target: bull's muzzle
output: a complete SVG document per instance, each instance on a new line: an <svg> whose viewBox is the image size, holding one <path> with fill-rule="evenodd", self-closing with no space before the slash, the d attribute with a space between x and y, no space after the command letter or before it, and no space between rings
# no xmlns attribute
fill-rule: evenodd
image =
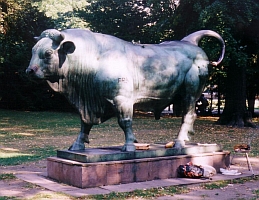
<svg viewBox="0 0 259 200"><path fill-rule="evenodd" d="M26 73L30 75L31 75L37 72L38 68L37 66L32 66L34 67L29 67L26 69Z"/></svg>

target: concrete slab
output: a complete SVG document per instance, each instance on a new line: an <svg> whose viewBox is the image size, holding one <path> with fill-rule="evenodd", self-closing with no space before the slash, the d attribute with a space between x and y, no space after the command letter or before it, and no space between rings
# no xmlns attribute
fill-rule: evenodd
<svg viewBox="0 0 259 200"><path fill-rule="evenodd" d="M40 186L49 190L57 192L61 192L75 197L80 197L89 195L102 194L107 194L111 192L111 191L101 188L95 187L97 188L83 189L59 183L49 179L42 173L23 173L21 174L16 174L16 177L24 181Z"/></svg>
<svg viewBox="0 0 259 200"><path fill-rule="evenodd" d="M229 165L230 152L212 152L210 153L204 153L189 155L185 155L167 156L148 158L125 160L111 161L91 163L80 162L56 157L51 157L47 158L47 173L48 177L57 181L80 188L90 188L108 185L115 185L156 180L160 180L177 177L177 169L181 164L185 164L189 162L195 163L201 163L212 166L219 172L219 168L224 168ZM156 151L156 154L161 151L160 150ZM164 153L164 147L162 151ZM196 150L200 148L195 148Z"/></svg>
<svg viewBox="0 0 259 200"><path fill-rule="evenodd" d="M166 179L141 182L125 184L105 186L90 188L82 189L75 187L59 183L52 180L46 177L46 173L38 172L31 172L23 171L22 173L16 174L17 178L27 182L32 183L45 188L52 191L56 192L60 192L66 194L76 197L81 197L91 195L104 194L108 194L112 192L128 192L133 191L139 189L147 189L161 187L187 185L211 182L219 180L229 180L237 178L244 177L252 176L251 171L248 171L247 166L231 166L231 169L238 169L242 174L237 176L233 176L227 175L217 174L212 177L212 180L206 179L198 179L176 178ZM259 175L259 171L254 171L255 175ZM164 200L168 197L164 197L163 200Z"/></svg>

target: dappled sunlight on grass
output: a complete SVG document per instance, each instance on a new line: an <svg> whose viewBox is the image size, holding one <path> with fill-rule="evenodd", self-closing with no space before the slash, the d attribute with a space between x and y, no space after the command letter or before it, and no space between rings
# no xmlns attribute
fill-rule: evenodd
<svg viewBox="0 0 259 200"><path fill-rule="evenodd" d="M39 193L37 194L31 199L29 200L33 200L46 199L58 199L67 200L76 199L69 196L62 193L55 193L55 194L53 193L49 194L43 193Z"/></svg>
<svg viewBox="0 0 259 200"><path fill-rule="evenodd" d="M0 158L11 158L15 157L28 156L32 156L32 154L27 154L15 152L16 153L12 152L8 152L6 151L2 152L0 149Z"/></svg>
<svg viewBox="0 0 259 200"><path fill-rule="evenodd" d="M0 131L13 131L17 129L14 127L7 127L5 128L0 128ZM7 123L7 125L8 125L8 124Z"/></svg>
<svg viewBox="0 0 259 200"><path fill-rule="evenodd" d="M19 151L15 152L9 151L5 149L7 148L1 148L0 151L0 166L15 165L24 163L28 162L33 161L44 159L47 157L55 155L56 150L51 146L47 146L47 145L43 147L35 146L28 146L28 148L27 149L23 149Z"/></svg>
<svg viewBox="0 0 259 200"><path fill-rule="evenodd" d="M198 118L196 121L194 126L195 132L194 136L192 136L192 140L196 142L212 143L216 143L222 145L223 149L226 150L233 151L233 148L235 144L245 143L247 144L250 139L251 143L251 147L252 149L250 155L253 156L259 156L259 148L257 144L259 143L259 130L257 129L245 127L243 128L236 128L220 125L218 125L214 122L216 122L218 118L216 118L213 120L207 120L212 118L207 117L205 118ZM256 118L253 120L256 125L258 125L258 118Z"/></svg>
<svg viewBox="0 0 259 200"><path fill-rule="evenodd" d="M0 152L1 150L6 151L17 152L21 150L17 149L11 148L1 148L0 146Z"/></svg>
<svg viewBox="0 0 259 200"><path fill-rule="evenodd" d="M33 156L33 154L24 153L18 152L14 152L10 151L12 152L5 150L0 150L0 166L3 166L13 164L19 164L25 162L30 161L30 160Z"/></svg>
<svg viewBox="0 0 259 200"><path fill-rule="evenodd" d="M5 110L1 110L0 115L0 121L1 125L0 132L0 150L6 149L19 149L19 153L26 155L34 155L28 158L30 160L42 159L47 157L56 155L56 150L61 149L68 149L72 144L76 138L80 130L80 118L75 113L43 112L22 112ZM216 143L221 145L224 150L232 151L235 144L247 142L247 138L252 138L251 145L252 147L251 156L259 156L259 137L257 137L259 133L259 129L245 128L234 128L215 124L218 117L198 117L195 122L194 127L195 133L190 136L191 142L202 143ZM133 120L133 131L139 143L166 143L174 140L177 136L181 123L181 117L162 116L160 120L155 120L154 117L146 116L136 116ZM90 144L86 144L86 148L94 147L115 146L120 146L124 144L124 134L117 122L116 117L111 119L99 125L93 126L89 136ZM26 159L19 159L15 162L25 162ZM259 120L255 117L254 122L258 124Z"/></svg>
<svg viewBox="0 0 259 200"><path fill-rule="evenodd" d="M8 125L10 123L4 122L0 122L0 125L3 126Z"/></svg>
<svg viewBox="0 0 259 200"><path fill-rule="evenodd" d="M198 119L197 120L205 121L209 121L216 122L218 119L218 117L207 116L205 117L200 116L196 118Z"/></svg>
<svg viewBox="0 0 259 200"><path fill-rule="evenodd" d="M27 136L31 136L29 137L34 136L36 135L31 133L27 133L23 132L25 133L13 133L16 135Z"/></svg>

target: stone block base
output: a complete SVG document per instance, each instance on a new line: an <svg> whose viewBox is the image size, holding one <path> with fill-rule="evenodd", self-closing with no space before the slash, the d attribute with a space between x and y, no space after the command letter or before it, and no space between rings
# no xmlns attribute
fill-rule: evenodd
<svg viewBox="0 0 259 200"><path fill-rule="evenodd" d="M89 163L80 162L56 157L51 157L47 158L47 173L49 177L58 181L64 183L81 188L97 187L97 186L121 184L154 180L161 179L173 178L177 177L177 169L179 165L188 163L190 161L198 165L209 165L214 167L219 173L219 168L229 166L230 160L230 152L222 152L204 153L192 155L181 155L161 157L134 159L128 160L112 161Z"/></svg>

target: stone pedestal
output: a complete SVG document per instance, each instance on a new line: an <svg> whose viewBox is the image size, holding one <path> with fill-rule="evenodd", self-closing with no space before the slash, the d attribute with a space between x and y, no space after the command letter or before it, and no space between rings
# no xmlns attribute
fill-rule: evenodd
<svg viewBox="0 0 259 200"><path fill-rule="evenodd" d="M211 145L190 145L182 149L165 149L163 145L151 145L150 150L138 150L135 152L121 152L119 147L95 148L82 151L58 151L57 157L49 157L47 160L47 173L49 177L58 181L81 188L86 188L107 185L111 185L136 182L147 181L158 179L164 179L177 177L177 169L179 165L187 163L191 161L195 164L202 165L204 164L212 166L219 172L219 168L229 166L230 158L230 153L222 151L218 145Z"/></svg>

